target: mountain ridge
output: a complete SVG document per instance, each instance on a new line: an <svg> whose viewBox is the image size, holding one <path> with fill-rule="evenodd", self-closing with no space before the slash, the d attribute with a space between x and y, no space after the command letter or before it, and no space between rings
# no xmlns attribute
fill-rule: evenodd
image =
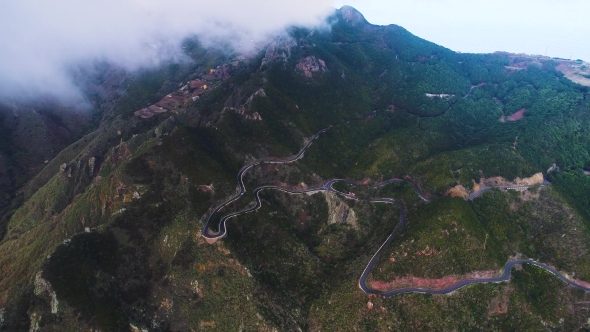
<svg viewBox="0 0 590 332"><path fill-rule="evenodd" d="M244 178L249 189L268 184L295 189L314 188L333 177L371 184L404 176L414 184L392 183L374 191L339 183L338 191L364 197L391 197L402 202L409 219L392 245L376 263L372 277L381 282L408 275L429 278L500 268L515 254L534 257L589 281L588 215L583 204L586 179L581 172L588 165L587 90L562 78L551 60L517 71L504 68L512 63L508 56L459 54L419 38L397 26L372 26L351 6L336 11L329 33L294 27L251 58L206 51L194 40L189 51L201 59L193 66L157 70L138 77L123 96L110 100L97 129L63 150L27 185L22 206L11 214L6 235L0 243L0 312L0 330L74 330L93 327L102 330L276 329L287 330L421 328L443 330L461 326L481 329L542 328L541 319L552 327L570 329L584 327L583 307L568 312L556 303L575 303L585 296L532 266L519 270L508 284L470 286L444 298L405 294L388 299L368 297L355 285L361 270L398 221L399 209L318 193L307 196L262 192L260 210L231 221L229 237L210 245L201 236L203 223L214 208L235 194L235 177L242 166L259 159L278 160L295 154L319 130L340 123L316 140L297 163L279 165L264 163L250 170ZM478 179L501 175L509 180L527 177L542 171L554 185L520 193L492 190L471 202L445 196L457 184L472 189ZM245 191L244 198L227 206L228 213L248 208L255 196ZM501 123L500 118L526 109L519 121ZM356 223L329 223L351 213ZM433 200L427 204L414 194L416 187ZM555 162L562 171L546 171ZM152 107L150 116L138 111Z"/></svg>

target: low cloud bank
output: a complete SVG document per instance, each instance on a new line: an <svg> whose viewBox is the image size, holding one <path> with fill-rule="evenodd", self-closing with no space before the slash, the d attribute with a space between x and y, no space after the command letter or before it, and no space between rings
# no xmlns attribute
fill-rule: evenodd
<svg viewBox="0 0 590 332"><path fill-rule="evenodd" d="M0 100L31 98L43 94L53 96L65 101L84 99L68 73L72 66L87 64L93 61L107 61L130 70L157 65L163 61L182 61L180 43L185 37L196 34L208 46L222 39L237 48L246 49L253 45L253 40L259 40L290 25L314 26L319 24L333 10L331 1L292 0L282 1L248 0L244 1L216 0L209 1L195 0L69 0L51 1L34 0L0 2Z"/></svg>

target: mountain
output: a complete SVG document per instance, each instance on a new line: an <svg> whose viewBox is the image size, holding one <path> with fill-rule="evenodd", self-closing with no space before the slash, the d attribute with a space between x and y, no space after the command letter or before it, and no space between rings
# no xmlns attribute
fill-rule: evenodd
<svg viewBox="0 0 590 332"><path fill-rule="evenodd" d="M590 177L584 172L590 169L590 107L587 87L570 82L557 68L559 61L506 54L460 54L417 37L399 26L372 26L352 7L343 7L326 20L332 29L311 30L295 26L249 55L205 48L195 39L187 40L183 49L195 60L189 64L167 64L157 69L130 74L105 65L89 90L96 91L94 120L77 120L75 113L59 112L46 133L73 130L54 146L62 151L35 159L41 167L7 189L9 211L4 213L6 230L0 245L0 331L74 331L321 330L588 330L586 282L590 282ZM385 297L388 291L412 287L439 291L463 281L500 278L508 265L509 281L471 284L442 296L412 292ZM2 150L30 155L11 132L2 137ZM22 171L17 154L10 154L13 170ZM11 112L3 112L4 122L10 121ZM238 213L222 224L222 216Z"/></svg>

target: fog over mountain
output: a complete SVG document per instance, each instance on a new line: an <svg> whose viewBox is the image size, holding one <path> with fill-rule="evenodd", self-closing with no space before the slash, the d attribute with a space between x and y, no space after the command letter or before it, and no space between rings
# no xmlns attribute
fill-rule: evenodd
<svg viewBox="0 0 590 332"><path fill-rule="evenodd" d="M185 37L195 34L206 44L212 45L222 40L237 48L246 49L253 46L254 42L289 25L318 25L331 10L332 1L293 1L269 2L261 0L238 1L140 0L106 0L102 1L82 0L63 0L56 2L33 0L29 1L1 2L0 8L0 100L36 97L40 94L48 94L64 100L75 100L83 97L68 73L72 65L84 64L93 61L107 61L131 70L155 65L165 60L182 60L180 44Z"/></svg>

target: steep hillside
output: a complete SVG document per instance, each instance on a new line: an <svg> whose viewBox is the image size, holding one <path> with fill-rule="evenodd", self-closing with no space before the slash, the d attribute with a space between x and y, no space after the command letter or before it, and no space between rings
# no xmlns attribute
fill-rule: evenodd
<svg viewBox="0 0 590 332"><path fill-rule="evenodd" d="M550 59L514 71L509 55L459 54L419 38L398 26L372 26L352 7L343 7L328 19L331 30L312 30L294 27L251 56L204 49L192 40L184 46L196 62L135 74L121 94L105 99L98 127L61 151L23 188L23 205L11 212L0 248L0 330L54 331L96 329L103 331L280 330L505 330L574 330L587 328L588 292L575 288L535 265L516 265L508 282L473 284L445 295L409 293L386 297L365 294L361 285L376 293L409 287L439 290L463 280L498 277L507 263L529 258L547 265L583 289L590 280L590 178L583 172L590 167L590 107L587 88L569 82ZM11 166L0 161L0 176ZM226 237L203 236L226 230ZM224 224L218 224L229 213L237 213Z"/></svg>

